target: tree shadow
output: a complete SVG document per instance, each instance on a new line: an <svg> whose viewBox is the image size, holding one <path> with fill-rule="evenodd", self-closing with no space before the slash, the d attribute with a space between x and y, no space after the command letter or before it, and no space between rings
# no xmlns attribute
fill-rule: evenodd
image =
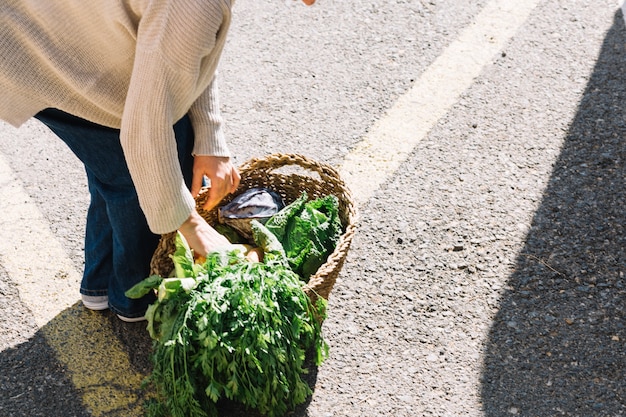
<svg viewBox="0 0 626 417"><path fill-rule="evenodd" d="M509 289L502 297L500 309L491 328L485 352L481 392L485 416L517 415L526 416L614 416L626 414L626 277L626 111L626 30L622 13L618 12L604 42L597 62L565 141L540 207L535 214L525 246L517 261L516 271L509 281Z"/></svg>

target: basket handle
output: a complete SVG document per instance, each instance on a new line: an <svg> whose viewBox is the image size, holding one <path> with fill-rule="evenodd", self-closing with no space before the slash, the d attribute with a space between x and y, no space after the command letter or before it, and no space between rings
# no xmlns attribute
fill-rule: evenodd
<svg viewBox="0 0 626 417"><path fill-rule="evenodd" d="M267 173L285 166L291 166L295 165L312 172L316 172L324 182L330 182L338 180L343 183L337 170L327 164L323 164L309 159L304 156L296 154L283 154L275 153L262 158L255 158L248 161L240 166L240 170L248 170L250 169L263 171Z"/></svg>

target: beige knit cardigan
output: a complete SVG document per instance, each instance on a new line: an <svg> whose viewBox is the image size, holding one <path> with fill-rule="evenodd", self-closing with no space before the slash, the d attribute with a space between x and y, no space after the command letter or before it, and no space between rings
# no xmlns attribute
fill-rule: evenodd
<svg viewBox="0 0 626 417"><path fill-rule="evenodd" d="M127 162L150 228L154 233L165 233L175 230L187 219L194 207L194 200L184 184L178 161L172 125L186 114L190 114L196 138L194 155L229 156L223 133L215 77L216 68L224 46L231 17L232 0L0 0L0 118L17 127L41 110L52 107L105 126L121 129L121 140Z"/></svg>

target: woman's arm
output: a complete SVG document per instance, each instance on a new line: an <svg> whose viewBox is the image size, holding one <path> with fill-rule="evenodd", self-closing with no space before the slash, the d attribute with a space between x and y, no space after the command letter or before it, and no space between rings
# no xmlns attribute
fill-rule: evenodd
<svg viewBox="0 0 626 417"><path fill-rule="evenodd" d="M151 8L145 11L138 28L136 56L122 120L121 139L128 165L139 196L140 203L152 232L165 233L178 229L195 212L195 200L185 186L178 160L175 137L172 127L177 120L190 111L198 98L204 94L214 78L214 74L224 43L230 17L229 2L214 0L196 1L172 0L163 2L153 2Z"/></svg>

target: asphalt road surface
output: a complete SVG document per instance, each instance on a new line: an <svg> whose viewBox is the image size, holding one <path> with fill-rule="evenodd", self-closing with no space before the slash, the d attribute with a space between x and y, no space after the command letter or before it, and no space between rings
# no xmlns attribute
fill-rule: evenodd
<svg viewBox="0 0 626 417"><path fill-rule="evenodd" d="M330 298L324 330L331 357L307 377L315 394L292 414L303 417L366 416L626 416L626 210L626 30L619 4L613 0L421 0L319 1L312 7L286 6L282 0L239 0L220 70L221 101L229 141L236 163L271 153L296 153L338 167L354 193L360 212L359 227L345 265ZM83 265L82 240L88 196L84 171L70 151L37 121L31 121L18 129L0 123L0 417L141 416L146 394L140 383L150 371L151 344L144 325L123 323L109 313L88 312L80 305L77 285ZM220 416L255 415L226 401L220 405Z"/></svg>

